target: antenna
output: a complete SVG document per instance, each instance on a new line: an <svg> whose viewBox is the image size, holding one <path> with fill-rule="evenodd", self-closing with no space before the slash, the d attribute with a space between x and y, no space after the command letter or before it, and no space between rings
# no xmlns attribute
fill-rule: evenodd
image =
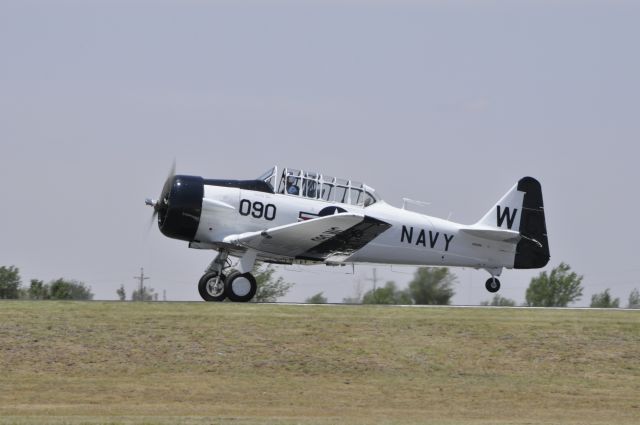
<svg viewBox="0 0 640 425"><path fill-rule="evenodd" d="M409 204L411 204L423 206L428 206L432 204L430 202L426 202L414 200L409 198L402 198L403 202L402 209L406 209L406 205Z"/></svg>

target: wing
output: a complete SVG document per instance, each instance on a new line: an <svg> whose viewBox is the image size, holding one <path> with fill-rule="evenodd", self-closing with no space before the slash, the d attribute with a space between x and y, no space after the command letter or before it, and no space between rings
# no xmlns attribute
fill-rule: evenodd
<svg viewBox="0 0 640 425"><path fill-rule="evenodd" d="M224 238L224 242L239 245L266 253L295 258L322 261L326 260L341 261L368 243L391 226L390 224L362 214L342 213L272 228L258 232L252 232L228 236Z"/></svg>

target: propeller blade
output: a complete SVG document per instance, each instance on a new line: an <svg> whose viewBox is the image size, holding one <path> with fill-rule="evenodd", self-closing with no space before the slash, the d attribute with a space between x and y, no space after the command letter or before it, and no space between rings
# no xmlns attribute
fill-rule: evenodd
<svg viewBox="0 0 640 425"><path fill-rule="evenodd" d="M167 180L171 178L175 175L176 167L176 160L174 157L172 164L169 174L167 178Z"/></svg>
<svg viewBox="0 0 640 425"><path fill-rule="evenodd" d="M145 201L145 204L153 207L153 212L149 224L148 229L148 233L153 225L154 221L157 222L158 218L158 214L161 209L168 207L167 200L163 196L166 191L167 197L170 190L169 185L172 179L175 175L176 169L176 161L174 157L171 167L160 196L157 200L147 198Z"/></svg>
<svg viewBox="0 0 640 425"><path fill-rule="evenodd" d="M158 211L154 209L153 213L152 214L151 219L149 222L147 233L149 233L155 221L156 223L157 221L157 219Z"/></svg>

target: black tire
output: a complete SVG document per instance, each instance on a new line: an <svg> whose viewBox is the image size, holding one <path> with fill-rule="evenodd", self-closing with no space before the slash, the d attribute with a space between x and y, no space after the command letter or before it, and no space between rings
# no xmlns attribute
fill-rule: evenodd
<svg viewBox="0 0 640 425"><path fill-rule="evenodd" d="M226 286L225 281L226 279L224 273L220 277L219 284L222 287L216 288L213 286L218 276L218 272L209 272L202 276L199 282L198 287L199 292L203 300L207 301L222 302L226 297Z"/></svg>
<svg viewBox="0 0 640 425"><path fill-rule="evenodd" d="M238 271L234 271L228 275L225 284L225 292L229 300L236 302L248 302L253 298L257 290L257 282L254 276L250 273L246 273L242 274Z"/></svg>
<svg viewBox="0 0 640 425"><path fill-rule="evenodd" d="M487 290L491 293L495 293L495 292L499 291L501 285L499 280L495 277L491 277L486 281L485 286Z"/></svg>

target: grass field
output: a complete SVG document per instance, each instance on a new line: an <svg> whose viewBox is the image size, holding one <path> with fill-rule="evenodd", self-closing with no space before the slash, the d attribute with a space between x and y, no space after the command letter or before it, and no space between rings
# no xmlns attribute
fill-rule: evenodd
<svg viewBox="0 0 640 425"><path fill-rule="evenodd" d="M211 303L21 302L0 301L0 424L102 424L208 424L223 423L246 424L276 423L291 424L375 423L394 424L640 424L640 311L413 308L370 306L296 306Z"/></svg>

